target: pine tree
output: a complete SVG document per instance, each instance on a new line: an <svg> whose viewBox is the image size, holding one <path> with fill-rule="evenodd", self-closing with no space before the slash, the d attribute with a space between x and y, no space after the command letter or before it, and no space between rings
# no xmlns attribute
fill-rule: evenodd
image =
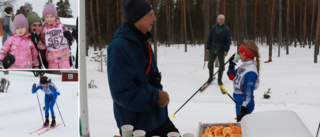
<svg viewBox="0 0 320 137"><path fill-rule="evenodd" d="M28 2L26 2L24 6L22 6L17 10L16 14L24 14L22 15L26 16L28 12L33 10L32 4L31 4Z"/></svg>
<svg viewBox="0 0 320 137"><path fill-rule="evenodd" d="M57 2L56 7L57 12L59 17L71 18L73 17L72 14L72 9L71 11L69 0L64 0L66 1L60 0L61 1Z"/></svg>

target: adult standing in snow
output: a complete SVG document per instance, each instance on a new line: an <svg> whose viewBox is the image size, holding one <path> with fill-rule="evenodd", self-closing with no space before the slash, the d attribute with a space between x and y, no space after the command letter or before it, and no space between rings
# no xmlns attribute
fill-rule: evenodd
<svg viewBox="0 0 320 137"><path fill-rule="evenodd" d="M29 26L29 31L31 35L31 39L34 44L34 45L37 49L38 53L39 51L40 53L43 65L47 68L48 68L48 63L46 59L46 49L42 50L41 51L38 47L38 43L40 40L40 35L42 28L42 23L41 19L37 13L33 11L29 11L27 15L27 18ZM40 60L40 56L39 55L38 60ZM41 65L41 63L39 66L40 69Z"/></svg>
<svg viewBox="0 0 320 137"><path fill-rule="evenodd" d="M48 126L49 124L49 108L51 113L52 118L51 127L53 127L56 125L54 109L54 106L57 99L57 96L60 95L60 92L53 82L50 81L52 80L47 78L49 77L43 76L40 77L40 82L36 85L37 84L33 84L32 89L32 94L36 93L39 89L43 90L45 93L45 119L46 119L44 124L42 125L44 126Z"/></svg>
<svg viewBox="0 0 320 137"><path fill-rule="evenodd" d="M236 102L237 102L236 109L237 120L239 123L244 115L249 114L254 110L255 103L254 100L254 90L258 89L259 81L260 59L259 49L258 48L254 41L245 41L241 46L239 50L240 56L240 58L243 63L244 64L240 65L235 71L235 63L231 61L229 63L229 69L227 73L228 76L230 80L233 80L234 90L233 96ZM233 57L229 60L233 60L234 57ZM254 58L256 58L256 61L254 61Z"/></svg>
<svg viewBox="0 0 320 137"><path fill-rule="evenodd" d="M2 16L2 20L3 18L2 22L3 32L2 45L4 45L4 42L10 37L11 37L14 30L13 25L13 23L11 19L12 17L13 11L12 7L6 7L4 11L5 11Z"/></svg>
<svg viewBox="0 0 320 137"><path fill-rule="evenodd" d="M152 36L150 32L153 24L156 20L152 6L145 0L124 0L122 5L126 14L127 22L121 25L121 26L116 32L111 44L108 46L108 66L107 64L109 85L114 104L114 114L119 130L121 130L121 126L127 124L133 125L135 129L141 129L146 131L146 137L149 137L155 135L162 136L166 136L168 132L178 131L168 116L167 106L170 100L168 93L162 90L163 88L161 84L161 75L158 70L154 55L148 40Z"/></svg>
<svg viewBox="0 0 320 137"><path fill-rule="evenodd" d="M209 74L209 80L208 78L209 83L211 82L213 78L214 67L214 62L217 56L219 61L218 79L218 83L219 85L223 85L222 79L224 68L224 62L230 48L231 36L230 30L228 26L224 24L225 18L224 14L219 14L217 18L217 24L213 25L210 31L207 42L207 48L206 53L209 54L209 60L208 64Z"/></svg>

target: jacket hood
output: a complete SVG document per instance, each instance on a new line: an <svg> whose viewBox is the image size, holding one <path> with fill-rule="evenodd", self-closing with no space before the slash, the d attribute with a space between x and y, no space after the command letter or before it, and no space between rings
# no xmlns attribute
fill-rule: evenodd
<svg viewBox="0 0 320 137"><path fill-rule="evenodd" d="M2 17L2 18L6 16L8 16L12 17L12 15L5 12L3 12Z"/></svg>
<svg viewBox="0 0 320 137"><path fill-rule="evenodd" d="M147 41L147 39L151 37L151 34L148 33L145 35L140 32L138 32L139 30L135 28L133 27L135 26L131 26L127 23L123 23L120 28L116 31L113 39L120 37L122 37L128 39L130 41L138 43L141 43L141 41ZM139 34L140 33L142 34Z"/></svg>

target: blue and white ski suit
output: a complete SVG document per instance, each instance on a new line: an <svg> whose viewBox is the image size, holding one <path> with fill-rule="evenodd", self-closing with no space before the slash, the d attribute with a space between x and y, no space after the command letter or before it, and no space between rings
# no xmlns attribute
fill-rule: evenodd
<svg viewBox="0 0 320 137"><path fill-rule="evenodd" d="M241 106L248 108L249 115L253 111L255 106L254 97L254 90L258 89L259 84L258 79L258 73L256 65L256 62L253 60L249 60L251 61L246 61L235 70L228 70L227 74L230 80L233 80L234 90L233 97L238 104L237 106L236 104L236 116L240 112Z"/></svg>
<svg viewBox="0 0 320 137"><path fill-rule="evenodd" d="M60 91L58 89L54 84L55 83L50 82L49 84L48 82L45 88L42 87L40 83L39 82L36 86L36 89L32 89L32 93L34 94L38 90L40 89L44 91L45 93L45 116L49 116L49 108L51 112L51 116L54 117L55 117L54 110L54 106L58 95L60 95Z"/></svg>

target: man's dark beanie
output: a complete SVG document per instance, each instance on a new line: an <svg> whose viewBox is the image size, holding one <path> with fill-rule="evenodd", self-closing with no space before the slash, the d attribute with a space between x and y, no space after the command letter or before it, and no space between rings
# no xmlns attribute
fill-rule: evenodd
<svg viewBox="0 0 320 137"><path fill-rule="evenodd" d="M146 0L123 0L122 6L123 6L126 16L128 23L133 24L139 20L143 17L149 12L153 9L150 3Z"/></svg>

